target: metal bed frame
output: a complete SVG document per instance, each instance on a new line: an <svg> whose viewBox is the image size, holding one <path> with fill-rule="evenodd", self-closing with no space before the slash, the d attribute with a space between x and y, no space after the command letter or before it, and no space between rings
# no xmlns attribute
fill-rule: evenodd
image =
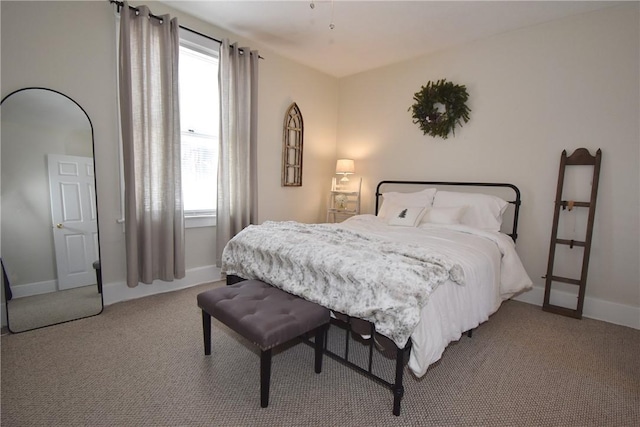
<svg viewBox="0 0 640 427"><path fill-rule="evenodd" d="M404 367L408 360L412 345L411 338L403 348L395 347L395 374L393 382L386 380L374 372L374 352L376 332L373 324L369 322L369 337L357 341L365 341L369 358L363 366L352 360L350 352L350 344L354 342L353 337L362 337L362 333L352 331L352 317L340 314L345 320L332 317L331 324L343 329L345 333L343 350L340 354L330 349L328 343L329 330L325 331L324 348L324 353L333 359L353 369L359 373L390 389L393 395L393 415L400 416L401 403L404 393L403 379ZM514 198L506 201L514 207L513 216L510 233L506 233L515 241L517 237L517 229L521 197L519 189L514 184L502 183L458 182L432 181L410 181L388 180L379 182L376 188L376 194L375 213L377 214L380 206L381 188L386 185L432 186L441 187L445 186L460 187L493 187L511 189L514 193ZM227 285L245 280L236 276L227 276ZM301 337L306 344L313 345L308 337ZM472 329L466 332L469 338L472 336Z"/></svg>

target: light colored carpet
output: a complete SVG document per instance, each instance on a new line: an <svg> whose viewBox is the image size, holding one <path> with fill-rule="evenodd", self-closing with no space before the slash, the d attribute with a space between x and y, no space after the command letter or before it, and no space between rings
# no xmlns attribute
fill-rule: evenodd
<svg viewBox="0 0 640 427"><path fill-rule="evenodd" d="M392 396L389 390L325 356L322 374L313 373L313 348L301 343L287 346L274 354L269 408L259 408L259 351L214 320L212 356L203 355L201 316L195 300L198 293L222 284L217 283L107 306L102 315L20 334L1 337L1 426L384 426L388 425L485 426L640 426L640 331L588 319L576 320L544 312L538 307L518 302L508 302L473 334L473 338L464 337L451 345L421 380L407 373L401 417L391 414Z"/></svg>

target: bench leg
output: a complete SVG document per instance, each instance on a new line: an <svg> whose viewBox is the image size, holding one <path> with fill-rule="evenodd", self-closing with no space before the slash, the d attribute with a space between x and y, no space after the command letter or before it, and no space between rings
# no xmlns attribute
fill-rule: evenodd
<svg viewBox="0 0 640 427"><path fill-rule="evenodd" d="M395 382L392 388L393 396L394 394L393 409L393 414L399 417L400 413L401 402L404 392L403 381L404 361L404 357L406 348L406 345L403 349L397 348L396 361L396 373Z"/></svg>
<svg viewBox="0 0 640 427"><path fill-rule="evenodd" d="M261 406L262 408L266 408L268 406L269 398L270 378L271 370L271 363L272 349L266 350L261 350L260 373L260 384Z"/></svg>
<svg viewBox="0 0 640 427"><path fill-rule="evenodd" d="M203 327L204 349L205 355L211 355L211 315L206 312L207 311L202 310L202 323Z"/></svg>
<svg viewBox="0 0 640 427"><path fill-rule="evenodd" d="M315 373L321 373L322 367L322 363L324 344L324 339L325 335L326 325L324 325L317 328L315 332L314 348L315 350Z"/></svg>

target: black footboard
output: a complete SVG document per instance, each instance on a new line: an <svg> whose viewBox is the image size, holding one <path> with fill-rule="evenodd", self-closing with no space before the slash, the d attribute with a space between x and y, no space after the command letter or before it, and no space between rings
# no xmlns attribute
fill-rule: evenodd
<svg viewBox="0 0 640 427"><path fill-rule="evenodd" d="M325 331L324 348L324 353L333 359L353 369L359 373L390 389L393 394L393 415L400 416L401 401L404 394L403 378L404 367L408 361L411 348L411 340L408 341L404 348L399 348L387 338L375 332L374 325L361 319L357 319L341 314L336 314L336 317L331 319L331 327ZM227 286L237 283L246 279L232 275L227 275ZM314 346L311 337L302 337L304 343Z"/></svg>
<svg viewBox="0 0 640 427"><path fill-rule="evenodd" d="M331 318L332 327L325 332L325 354L361 374L390 389L394 395L393 408L393 415L400 415L401 400L404 394L403 378L404 368L408 360L411 348L411 340L408 341L404 348L399 348L386 338L383 346L381 342L382 335L376 334L374 324L342 315L338 315L341 318ZM363 331L361 326L354 329L354 321L365 322L368 327L368 331Z"/></svg>

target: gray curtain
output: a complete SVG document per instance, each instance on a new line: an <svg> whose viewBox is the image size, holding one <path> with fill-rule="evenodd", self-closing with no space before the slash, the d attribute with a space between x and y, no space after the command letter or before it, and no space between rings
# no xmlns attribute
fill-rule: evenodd
<svg viewBox="0 0 640 427"><path fill-rule="evenodd" d="M119 71L120 85L120 99L125 188L125 220L127 272L127 285L134 288L140 282L150 284L157 278L168 282L185 276L184 248L184 226L181 181L181 162L178 83L179 28L177 20L166 15L158 19L150 17L149 9L143 5L132 11L125 2L121 10Z"/></svg>
<svg viewBox="0 0 640 427"><path fill-rule="evenodd" d="M238 48L237 44L230 45L227 39L221 41L219 65L220 95L220 139L218 173L217 222L216 237L217 265L220 266L223 248L230 239L245 227L257 221L257 112L258 90L258 67L259 55L257 51L252 51L248 48Z"/></svg>

